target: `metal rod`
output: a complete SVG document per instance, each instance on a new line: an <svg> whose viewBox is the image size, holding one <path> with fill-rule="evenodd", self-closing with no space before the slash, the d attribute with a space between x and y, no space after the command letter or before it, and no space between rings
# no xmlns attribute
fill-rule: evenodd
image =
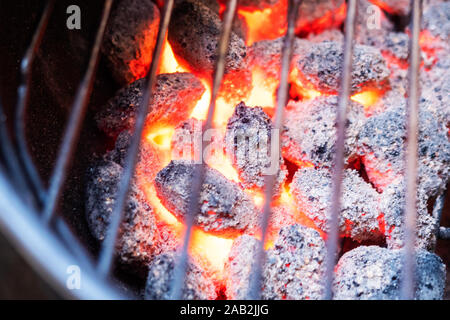
<svg viewBox="0 0 450 320"><path fill-rule="evenodd" d="M178 300L182 298L182 292L186 276L188 261L188 250L191 238L194 221L196 215L199 210L199 200L204 179L204 158L201 164L195 164L191 189L188 214L185 218L185 227L183 239L183 245L175 267L173 282L171 288L170 299L174 300ZM207 118L202 128L202 136L205 131L212 128L213 118L216 106L216 101L225 70L226 57L228 50L231 33L232 25L237 6L237 0L229 0L225 9L223 24L219 40L218 51L218 57L215 64L210 103L208 110ZM203 151L205 146L203 145ZM203 138L202 143L204 144Z"/></svg>
<svg viewBox="0 0 450 320"><path fill-rule="evenodd" d="M10 178L21 194L28 203L32 204L34 203L32 193L28 185L18 162L14 148L11 142L10 137L8 131L6 120L1 99L0 100L0 151L3 155L6 163L5 163L9 173Z"/></svg>
<svg viewBox="0 0 450 320"><path fill-rule="evenodd" d="M56 217L54 222L55 226L56 232L59 236L67 249L73 253L80 265L87 269L91 272L95 272L93 260L91 254L87 252L85 248L74 234L65 221L60 217Z"/></svg>
<svg viewBox="0 0 450 320"><path fill-rule="evenodd" d="M417 165L418 143L418 124L420 87L419 82L420 60L420 54L419 37L421 26L421 18L422 0L411 0L412 16L412 32L410 42L409 84L408 88L407 117L407 135L406 148L405 171L406 195L404 230L405 237L404 256L400 297L404 300L409 300L414 298L415 274L415 250L416 224L416 218L417 210L416 206L417 186Z"/></svg>
<svg viewBox="0 0 450 320"><path fill-rule="evenodd" d="M123 172L119 184L114 208L112 213L111 220L105 239L102 245L98 263L98 270L101 276L105 277L109 274L112 264L115 245L121 221L122 221L123 212L128 194L131 181L133 177L138 157L140 144L143 134L145 121L153 96L153 92L156 81L156 74L166 33L170 20L171 14L173 7L174 0L167 0L165 3L163 17L160 22L157 41L153 54L151 66L146 78L146 89L142 98L137 116L133 135L128 149Z"/></svg>
<svg viewBox="0 0 450 320"><path fill-rule="evenodd" d="M289 96L289 85L288 81L293 53L295 34L295 27L299 12L299 8L302 0L290 0L288 4L288 13L287 22L288 26L286 36L285 34L281 58L281 66L280 83L277 94L277 99L273 129L281 132L284 119L284 109L288 101ZM271 205L277 177L277 173L265 177L265 193L262 217L261 222L261 240L258 244L255 255L255 262L252 267L253 268L250 280L249 290L247 294L248 299L253 300L261 298L261 288L263 269L265 262L265 245L267 237L267 232L271 214ZM270 143L276 143L279 155L281 151L280 146L280 134L278 134L275 142L273 138ZM276 161L280 161L277 157Z"/></svg>
<svg viewBox="0 0 450 320"><path fill-rule="evenodd" d="M90 299L122 299L127 298L109 284L105 282L98 281L98 277L88 269L79 264L79 260L68 252L59 239L47 228L43 227L40 219L38 219L37 212L25 204L3 174L0 171L0 231L7 236L14 246L29 263L38 272L57 289L61 293L67 298ZM81 274L81 281L79 289L70 290L68 286L68 279L70 270L78 267Z"/></svg>
<svg viewBox="0 0 450 320"><path fill-rule="evenodd" d="M337 135L332 181L331 215L329 225L329 230L326 243L327 252L326 261L326 271L324 299L328 300L332 299L332 287L333 283L339 234L339 217L341 209L342 183L344 166L345 134L345 128L347 109L350 94L351 84L353 56L353 43L355 23L355 19L357 4L357 0L348 0L347 11L345 26L345 35L343 47L343 54L342 77L340 87L338 105L336 113Z"/></svg>
<svg viewBox="0 0 450 320"><path fill-rule="evenodd" d="M57 160L51 176L47 198L43 211L43 221L48 224L53 217L57 206L75 149L76 149L83 121L85 117L86 110L95 79L95 75L99 60L101 44L110 12L113 0L106 0L104 6L102 16L96 36L95 41L90 58L88 67L83 79L78 88L74 103L64 135L61 146L59 150Z"/></svg>
<svg viewBox="0 0 450 320"><path fill-rule="evenodd" d="M54 6L55 0L49 0L42 15L38 26L33 36L32 41L23 59L22 59L20 68L21 72L21 83L18 89L18 98L14 124L14 130L18 151L19 159L27 178L32 187L33 192L37 198L41 203L45 202L45 190L43 184L35 166L34 165L30 154L28 150L25 133L25 113L27 108L29 97L29 90L30 86L32 65L37 51L39 47L48 23L52 10Z"/></svg>

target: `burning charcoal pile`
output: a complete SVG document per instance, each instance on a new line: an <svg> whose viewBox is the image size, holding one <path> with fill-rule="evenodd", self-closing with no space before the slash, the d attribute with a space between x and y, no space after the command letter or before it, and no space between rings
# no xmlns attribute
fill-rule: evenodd
<svg viewBox="0 0 450 320"><path fill-rule="evenodd" d="M303 1L297 23L289 81L290 89L281 132L274 128L275 105L281 70L281 56L287 6L287 0L240 1L230 37L224 72L211 127L203 132L210 101L224 7L224 1L176 0L159 62L158 72L138 156L137 167L128 197L116 247L116 260L119 266L142 279L143 299L166 299L170 297L176 263L183 244L186 216L193 214L193 225L182 297L186 299L247 299L255 265L261 262L262 270L262 299L322 299L325 295L326 240L330 227L338 102L342 75L345 1ZM347 109L345 152L339 225L338 262L334 273L333 294L335 299L400 299L402 249L405 244L405 159L410 29L404 24L410 12L409 1L360 1L353 54L351 94ZM420 39L421 50L418 155L416 253L416 299L443 299L447 267L435 253L439 218L431 213L433 202L446 187L450 179L449 46L450 7L448 2L435 0L425 4ZM86 204L87 220L93 235L99 242L103 241L112 213L130 139L146 87L144 76L149 69L160 17L160 2L123 0L118 3L110 20L103 48L113 76L122 87L97 113L95 122L114 147L93 162L87 176ZM263 261L257 261L263 205L268 202L271 212ZM200 165L204 171L197 212L190 213L193 186ZM265 199L266 176L275 175L273 199ZM376 14L375 26L371 14Z"/></svg>

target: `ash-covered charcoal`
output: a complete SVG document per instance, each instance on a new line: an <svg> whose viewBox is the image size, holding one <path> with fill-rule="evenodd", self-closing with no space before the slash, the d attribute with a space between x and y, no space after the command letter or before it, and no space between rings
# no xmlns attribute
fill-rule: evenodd
<svg viewBox="0 0 450 320"><path fill-rule="evenodd" d="M361 44L365 44L365 38L380 37L387 34L387 32L394 30L394 25L388 18L379 5L373 3L369 0L359 0L358 2L356 15L355 16L355 41Z"/></svg>
<svg viewBox="0 0 450 320"><path fill-rule="evenodd" d="M280 186L286 178L287 171L284 167L284 161L280 154L278 154L279 147L271 145L277 141L272 141L273 127L272 122L268 115L259 107L247 107L243 101L237 105L233 114L228 120L225 138L227 155L231 157L233 165L237 170L244 188L250 188L263 189L265 182L265 176L277 174L277 178L276 191Z"/></svg>
<svg viewBox="0 0 450 320"><path fill-rule="evenodd" d="M323 298L323 282L325 270L324 258L326 254L325 243L316 230L297 224L281 228L273 249L266 251L266 260L263 268L262 291L262 298L269 300L299 300L310 299L314 300ZM237 300L246 298L249 290L249 286L256 261L256 254L259 240L246 234L234 240L229 257L224 269L227 299Z"/></svg>
<svg viewBox="0 0 450 320"><path fill-rule="evenodd" d="M339 217L339 230L341 235L352 238L354 240L360 242L367 240L371 240L375 241L382 240L384 235L383 225L379 220L381 214L378 201L379 196L375 189L361 178L357 171L350 169L345 170L342 189L341 210ZM291 191L295 199L298 210L302 212L312 219L319 228L325 232L329 231L329 222L331 214L332 180L331 170L327 169L304 168L298 170L294 176L291 186Z"/></svg>
<svg viewBox="0 0 450 320"><path fill-rule="evenodd" d="M123 167L124 166L127 153L131 140L132 134L128 131L122 131L117 137L117 138L115 142L115 147L104 155L104 159L112 161L118 164Z"/></svg>
<svg viewBox="0 0 450 320"><path fill-rule="evenodd" d="M439 38L444 41L448 41L450 34L450 2L441 2L430 6L424 10L422 22L422 30L426 30L431 33L431 35Z"/></svg>
<svg viewBox="0 0 450 320"><path fill-rule="evenodd" d="M154 258L149 267L147 280L145 288L145 299L152 300L166 300L170 299L171 290L173 283L176 259L178 255L174 252L169 252L158 255ZM185 281L182 293L181 299L186 300L215 300L217 297L216 288L212 280L200 266L190 259L188 263Z"/></svg>
<svg viewBox="0 0 450 320"><path fill-rule="evenodd" d="M369 118L361 130L358 139L358 152L361 156L369 179L380 191L397 179L403 177L404 167L404 153L406 134L405 103L394 109ZM418 158L419 162L418 182L419 187L426 195L430 195L438 191L438 189L446 184L449 178L450 170L449 166L450 160L450 146L444 124L440 123L430 112L423 110L419 112Z"/></svg>
<svg viewBox="0 0 450 320"><path fill-rule="evenodd" d="M168 33L168 39L176 56L189 66L191 71L212 78L217 58L217 50L222 26L222 22L218 14L206 6L200 0L180 0L175 5L173 11ZM233 97L243 98L248 94L251 83L251 75L246 61L247 49L244 40L232 31L230 37L230 41L226 58L224 81L221 88L221 93L224 95L232 93Z"/></svg>
<svg viewBox="0 0 450 320"><path fill-rule="evenodd" d="M152 125L175 125L188 118L195 105L204 93L205 89L199 79L192 74L188 73L173 73L171 74L161 74L157 76L156 87L153 93L149 112L147 119L147 123ZM136 81L117 92L116 96L109 100L96 117L97 124L99 128L111 137L116 137L122 130L131 130L134 128L135 118L137 114L146 88L145 87L146 80L144 78Z"/></svg>
<svg viewBox="0 0 450 320"><path fill-rule="evenodd" d="M227 260L224 266L225 293L228 300L243 300L248 298L250 282L252 271L254 271L259 240L249 235L242 235L234 240Z"/></svg>
<svg viewBox="0 0 450 320"><path fill-rule="evenodd" d="M224 237L232 237L239 233L248 232L252 232L258 223L259 215L257 210L251 198L235 183L227 179L219 172L206 166L205 174L205 178L199 201L200 211L196 214L194 223L205 231L217 233ZM169 165L159 172L155 180L155 185L158 197L168 210L175 214L178 218L182 218L189 213L189 203L195 170L195 165L192 161L180 160L171 161Z"/></svg>
<svg viewBox="0 0 450 320"><path fill-rule="evenodd" d="M340 80L342 76L343 54L342 44L331 41L316 43L310 46L308 52L297 60L296 68L298 68L297 77L302 86L316 90L323 93L332 94L337 94L339 90ZM379 50L373 47L362 45L355 45L352 68L352 77L351 90L353 94L367 88L375 88L380 89L384 88L387 83L390 72L387 67L384 59Z"/></svg>
<svg viewBox="0 0 450 320"><path fill-rule="evenodd" d="M344 39L344 36L341 30L337 29L329 29L331 30L326 30L318 34L315 34L311 33L306 39L314 43L319 43L325 41L333 41L341 43Z"/></svg>
<svg viewBox="0 0 450 320"><path fill-rule="evenodd" d="M391 250L375 246L361 246L344 254L340 259L336 268L333 288L335 300L396 300L400 299L400 293L402 274L402 270L403 250ZM445 272L446 268L441 259L433 253L421 249L416 252L416 266L415 274L417 282L416 284L415 299L424 300L435 300L442 299L443 295L446 275Z"/></svg>
<svg viewBox="0 0 450 320"><path fill-rule="evenodd" d="M450 128L450 108L448 107L450 102L450 60L446 60L448 62L440 61L429 71L421 73L421 84L422 89L421 102L420 106L431 113L448 128Z"/></svg>
<svg viewBox="0 0 450 320"><path fill-rule="evenodd" d="M267 256L263 276L263 291L262 295L263 299L292 300L301 300L308 299L315 300L323 298L324 290L325 266L324 260L326 255L325 242L316 230L298 224L282 228L276 241L273 249L267 251Z"/></svg>
<svg viewBox="0 0 450 320"><path fill-rule="evenodd" d="M390 184L382 194L380 198L380 209L383 214L382 218L385 226L386 243L389 249L401 249L404 245L404 226L405 198L405 182L401 180L398 182ZM415 248L430 250L434 248L436 241L436 231L438 227L438 223L436 218L429 214L427 207L427 201L428 197L419 191L417 195L416 238Z"/></svg>
<svg viewBox="0 0 450 320"><path fill-rule="evenodd" d="M284 38L282 37L272 40L264 40L256 42L248 49L248 60L251 68L257 67L263 71L266 77L267 77L279 80L281 69L281 56ZM297 38L295 38L294 43L293 54L294 58L306 54L306 50L312 44L309 41Z"/></svg>
<svg viewBox="0 0 450 320"><path fill-rule="evenodd" d="M124 219L120 228L120 232L116 246L116 253L122 263L126 265L130 265L139 274L144 275L149 262L153 256L155 241L156 243L156 224L154 214L152 209L146 202L144 196L134 183L132 183L129 196L126 202L124 213ZM119 164L109 160L101 160L89 169L89 180L87 186L86 211L88 224L93 235L98 240L103 241L106 235L115 203L118 186L123 169Z"/></svg>
<svg viewBox="0 0 450 320"><path fill-rule="evenodd" d="M302 166L305 162L320 167L322 166L331 167L335 151L336 137L336 115L338 103L338 96L321 96L312 100L308 100L303 102L290 102L286 108L284 128L282 135L282 151L283 157L294 163ZM350 101L348 105L345 153L346 160L356 153L356 138L365 120L364 111L364 107L355 102Z"/></svg>
<svg viewBox="0 0 450 320"><path fill-rule="evenodd" d="M121 84L125 85L130 83L145 76L150 66L158 32L160 19L160 15L158 7L150 0L122 0L114 10L108 23L102 48L102 51L109 61L111 71L116 80Z"/></svg>
<svg viewBox="0 0 450 320"><path fill-rule="evenodd" d="M388 32L380 36L365 36L366 40L365 44L378 48L381 52L385 58L388 62L390 58L392 63L401 63L407 65L409 56L409 43L410 39L407 33L399 32Z"/></svg>

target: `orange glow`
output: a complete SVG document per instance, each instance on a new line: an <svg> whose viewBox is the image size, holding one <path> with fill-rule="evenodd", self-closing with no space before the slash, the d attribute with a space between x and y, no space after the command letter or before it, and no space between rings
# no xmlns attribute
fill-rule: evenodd
<svg viewBox="0 0 450 320"><path fill-rule="evenodd" d="M206 233L200 229L195 227L192 231L192 235L189 252L208 264L206 267L213 273L217 279L221 279L221 274L223 270L224 264L228 257L232 244L233 240L221 238L217 236L211 235ZM145 177L137 176L144 192L147 200L154 210L158 221L170 229L179 240L181 241L185 230L182 223L169 211L161 203L156 193L153 183L145 181Z"/></svg>
<svg viewBox="0 0 450 320"><path fill-rule="evenodd" d="M335 10L331 10L326 13L321 17L311 22L307 20L305 21L301 19L301 12L300 15L300 24L297 25L296 31L301 34L306 34L313 33L317 34L325 30L339 27L345 19L346 15L346 2L343 2L339 8Z"/></svg>
<svg viewBox="0 0 450 320"><path fill-rule="evenodd" d="M382 96L383 92L377 89L367 89L355 94L351 96L352 100L359 103L364 106L364 108L366 112L370 111L370 107L371 107L377 103L381 96Z"/></svg>
<svg viewBox="0 0 450 320"><path fill-rule="evenodd" d="M276 90L279 82L274 79L266 77L263 71L258 68L254 68L252 71L252 90L249 96L246 100L246 105L254 107L258 106L263 107L269 107L273 108L275 106L276 94Z"/></svg>
<svg viewBox="0 0 450 320"><path fill-rule="evenodd" d="M248 29L247 36L247 45L249 46L258 41L267 39L268 40L275 39L285 34L287 29L286 19L287 13L287 2L284 0L280 0L276 5L262 10L253 10L249 11L245 10L238 10L238 14L244 18Z"/></svg>
<svg viewBox="0 0 450 320"><path fill-rule="evenodd" d="M170 151L172 137L175 131L175 129L171 127L164 127L160 129L152 131L147 136L147 140L151 142L158 148L166 151Z"/></svg>
<svg viewBox="0 0 450 320"><path fill-rule="evenodd" d="M446 46L442 44L442 40L438 37L431 34L429 30L422 30L419 37L419 42L421 49L426 55L429 61L430 59L431 61L431 66L428 66L429 68L434 65L437 61L437 52L442 50ZM421 66L423 66L423 62L422 61Z"/></svg>
<svg viewBox="0 0 450 320"><path fill-rule="evenodd" d="M292 84L290 91L291 96L296 97L302 100L308 100L313 99L322 95L325 94L315 89L315 87L309 82L308 82L297 68L293 68L289 76L290 81Z"/></svg>
<svg viewBox="0 0 450 320"><path fill-rule="evenodd" d="M166 38L161 55L160 65L159 66L158 70L158 74L169 73L184 72L188 72L188 70L181 65L177 60L170 44L167 40L167 36Z"/></svg>

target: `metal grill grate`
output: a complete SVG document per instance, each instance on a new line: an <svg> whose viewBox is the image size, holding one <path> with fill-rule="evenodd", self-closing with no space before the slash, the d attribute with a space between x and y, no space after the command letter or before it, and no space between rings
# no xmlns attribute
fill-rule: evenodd
<svg viewBox="0 0 450 320"><path fill-rule="evenodd" d="M55 1L50 0L45 8L38 26L21 65L22 82L18 90L18 102L14 124L15 144L9 136L0 100L0 151L4 160L0 167L0 225L32 262L39 266L57 287L64 288L65 266L72 264L81 265L86 271L83 289L76 292L78 298L126 298L113 287L109 275L114 259L114 246L123 214L124 206L135 169L145 121L155 84L155 79L165 37L170 21L174 0L165 1L151 67L146 78L146 89L142 99L118 192L111 222L98 259L96 262L80 243L56 210L77 142L92 89L98 63L101 44L113 0L106 0L88 66L77 92L65 130L55 166L47 190L43 187L26 145L24 123L30 90L31 67L51 14ZM419 38L422 0L412 0L412 33L410 47L406 175L407 188L406 207L406 241L404 256L402 299L414 298L414 254L416 203L417 148L419 85L418 79L420 59ZM327 265L325 289L325 299L331 299L338 238L338 221L344 163L344 149L346 113L350 90L354 29L357 0L348 0L345 27L343 74L339 96L337 124L338 136L334 161L331 229L327 241ZM276 105L274 127L281 130L283 121L283 110L288 100L288 77L294 42L294 28L301 0L289 0L288 29L284 41L281 58L282 66ZM186 219L183 247L175 268L175 275L170 298L180 299L187 267L188 250L193 224L194 213L198 211L198 201L204 177L204 165L197 165L190 199L189 214ZM224 73L225 59L238 0L229 0L226 8L220 38L207 119L202 131L211 128L218 92ZM275 183L275 175L267 176L262 221L262 239L260 243L248 293L249 299L260 299L264 244L270 218L270 204ZM443 190L436 201L432 214L440 221L445 195ZM437 232L440 237L449 239L450 235L449 229L441 227ZM75 293L62 290L68 294Z"/></svg>

